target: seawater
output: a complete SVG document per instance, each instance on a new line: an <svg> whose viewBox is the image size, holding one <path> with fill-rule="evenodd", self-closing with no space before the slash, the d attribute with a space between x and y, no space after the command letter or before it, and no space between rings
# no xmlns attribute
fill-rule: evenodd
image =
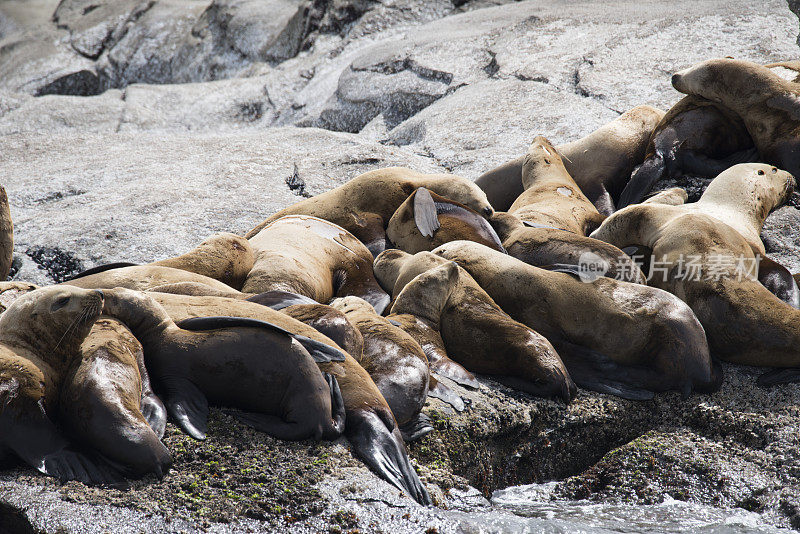
<svg viewBox="0 0 800 534"><path fill-rule="evenodd" d="M459 529L466 534L513 533L562 533L589 534L624 533L683 534L687 532L709 534L787 533L791 531L767 524L759 514L740 509L725 509L685 502L668 498L662 503L650 505L609 504L584 501L553 501L549 498L555 483L515 486L494 492L490 501L471 510L449 512L452 518L459 523Z"/></svg>

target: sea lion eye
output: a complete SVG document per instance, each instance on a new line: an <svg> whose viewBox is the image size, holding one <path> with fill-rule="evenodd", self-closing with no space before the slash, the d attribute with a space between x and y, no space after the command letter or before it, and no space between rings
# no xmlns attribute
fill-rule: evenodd
<svg viewBox="0 0 800 534"><path fill-rule="evenodd" d="M758 170L758 174L760 175L764 175L766 173L762 170Z"/></svg>
<svg viewBox="0 0 800 534"><path fill-rule="evenodd" d="M52 304L51 308L51 312L54 312L60 309L69 303L70 299L69 295L58 299Z"/></svg>

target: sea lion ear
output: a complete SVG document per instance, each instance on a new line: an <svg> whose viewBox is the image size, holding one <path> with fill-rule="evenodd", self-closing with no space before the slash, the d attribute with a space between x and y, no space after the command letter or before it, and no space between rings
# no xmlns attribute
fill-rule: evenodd
<svg viewBox="0 0 800 534"><path fill-rule="evenodd" d="M414 221L421 234L425 237L433 237L434 233L439 229L440 225L435 203L429 191L425 188L420 187L416 191L413 205L414 213Z"/></svg>

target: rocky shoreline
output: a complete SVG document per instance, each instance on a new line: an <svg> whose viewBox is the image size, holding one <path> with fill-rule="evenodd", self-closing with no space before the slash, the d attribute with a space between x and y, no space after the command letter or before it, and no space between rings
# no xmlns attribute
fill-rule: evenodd
<svg viewBox="0 0 800 534"><path fill-rule="evenodd" d="M748 2L596 3L449 1L253 2L168 0L108 2L79 0L59 1L5 2L0 9L0 181L8 191L16 227L17 279L48 284L82 268L113 261L149 261L186 251L217 230L240 232L302 195L323 192L362 172L389 165L404 165L423 171L451 171L471 178L521 153L535 134L543 133L556 143L581 137L637 103L669 108L681 96L669 87L669 73L707 57L729 55L763 62L797 58L797 19L783 1L756 6ZM176 461L165 480L144 479L124 488L99 489L53 480L10 465L0 473L0 532L138 532L142 531L453 532L473 528L452 510L483 510L492 491L512 485L556 481L547 499L649 504L671 499L760 513L768 524L800 530L800 389L789 385L766 390L755 387L756 369L726 365L724 387L713 395L658 394L653 401L635 402L582 390L570 405L530 397L485 379L475 392L447 382L471 402L463 414L432 398L425 409L436 430L408 449L438 508L424 509L378 478L350 454L347 441L286 443L252 431L222 412L212 411L208 441L195 442L170 425L165 440ZM797 204L777 210L768 220L763 237L769 254L795 272L800 271L800 212ZM688 177L681 185L698 195L705 182Z"/></svg>

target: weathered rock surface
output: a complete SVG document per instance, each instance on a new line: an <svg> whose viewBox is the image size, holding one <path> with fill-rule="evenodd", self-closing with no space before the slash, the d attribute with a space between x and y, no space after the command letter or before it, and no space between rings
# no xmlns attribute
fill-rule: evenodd
<svg viewBox="0 0 800 534"><path fill-rule="evenodd" d="M534 135L545 134L556 144L581 137L636 104L667 108L681 97L668 83L671 72L708 57L730 55L764 62L797 57L797 19L783 2L604 2L397 0L268 0L73 0L0 3L0 180L10 196L19 269L14 278L49 284L84 268L111 261L149 261L181 253L216 231L244 232L271 213L299 199L298 194L317 194L375 167L402 165L429 172L453 171L471 178L524 152ZM800 529L799 389L790 385L764 391L753 386L757 370L726 365L726 383L718 394L685 398L670 393L641 404L583 391L570 406L529 397L486 380L480 392L457 388L471 404L461 415L432 398L426 409L437 430L409 449L440 508L422 509L375 476L350 454L346 444L282 443L247 429L215 410L209 440L198 444L171 427L166 440L177 461L165 481L135 481L127 491L60 484L22 468L0 474L0 532L198 531L237 532L249 530L447 532L476 530L475 513L492 510L483 496L508 485L555 480L543 499L565 504L575 499L643 504L675 499L728 509L756 511L767 523ZM795 204L771 214L762 236L770 256L800 272L800 215ZM676 182L698 197L707 181L685 176ZM494 509L505 529L530 525ZM288 183L296 164L301 183Z"/></svg>

